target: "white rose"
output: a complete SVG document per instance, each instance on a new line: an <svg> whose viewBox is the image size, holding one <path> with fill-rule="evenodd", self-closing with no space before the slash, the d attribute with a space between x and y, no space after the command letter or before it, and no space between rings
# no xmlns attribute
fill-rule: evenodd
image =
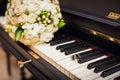
<svg viewBox="0 0 120 80"><path fill-rule="evenodd" d="M47 32L43 32L40 36L40 41L44 42L48 42L54 37L53 34L54 33Z"/></svg>

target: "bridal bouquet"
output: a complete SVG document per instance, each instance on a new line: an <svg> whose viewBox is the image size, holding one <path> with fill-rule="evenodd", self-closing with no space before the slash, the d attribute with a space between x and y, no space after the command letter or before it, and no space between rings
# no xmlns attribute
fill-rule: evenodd
<svg viewBox="0 0 120 80"><path fill-rule="evenodd" d="M7 23L5 29L14 40L17 41L23 42L26 45L33 45L37 43L42 43L49 42L54 36L54 34L57 30L65 25L65 23L62 17L60 10L59 2L56 0L8 0L7 9L5 15Z"/></svg>

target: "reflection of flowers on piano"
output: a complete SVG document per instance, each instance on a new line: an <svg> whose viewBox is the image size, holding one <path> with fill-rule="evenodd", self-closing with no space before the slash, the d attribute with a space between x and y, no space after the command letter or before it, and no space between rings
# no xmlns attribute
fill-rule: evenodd
<svg viewBox="0 0 120 80"><path fill-rule="evenodd" d="M59 4L57 0L8 0L7 11L6 9L6 14L5 14L7 22L6 29L7 32L12 33L15 35L13 36L16 41L21 41L28 42L28 46L29 45L36 43L42 43L50 41L54 36L54 34L57 30L65 25L64 21L60 12Z"/></svg>

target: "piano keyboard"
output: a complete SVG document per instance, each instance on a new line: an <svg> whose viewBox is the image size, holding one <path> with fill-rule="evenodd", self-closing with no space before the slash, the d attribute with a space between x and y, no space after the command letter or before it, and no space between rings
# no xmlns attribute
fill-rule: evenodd
<svg viewBox="0 0 120 80"><path fill-rule="evenodd" d="M51 64L64 74L69 77L73 80L107 80L118 80L120 76L120 60L119 58L109 54L102 50L91 45L86 42L76 39L64 37L62 38L55 38L48 43L45 44L35 45L32 49L34 48L35 50L34 51L38 50L37 51L38 55L40 55L42 57ZM39 50L39 54L38 52Z"/></svg>

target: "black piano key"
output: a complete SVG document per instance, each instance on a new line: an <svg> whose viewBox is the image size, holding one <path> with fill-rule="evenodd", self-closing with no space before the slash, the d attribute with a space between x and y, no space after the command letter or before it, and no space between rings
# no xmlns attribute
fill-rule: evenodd
<svg viewBox="0 0 120 80"><path fill-rule="evenodd" d="M120 76L119 76L114 79L115 80L120 80Z"/></svg>
<svg viewBox="0 0 120 80"><path fill-rule="evenodd" d="M64 39L63 39L52 41L50 43L51 46L55 45L66 42L73 40L70 38L66 38Z"/></svg>
<svg viewBox="0 0 120 80"><path fill-rule="evenodd" d="M84 58L86 56L90 55L101 52L97 49L93 50L95 49L88 51L87 52L79 53L77 54L72 56L73 60L79 60L80 58Z"/></svg>
<svg viewBox="0 0 120 80"><path fill-rule="evenodd" d="M58 34L53 36L55 37L47 43L51 43L53 41L60 40L66 38L67 36L63 34Z"/></svg>
<svg viewBox="0 0 120 80"><path fill-rule="evenodd" d="M80 46L79 44L75 44L74 46L61 48L60 51L60 52L64 52L70 49L71 48L75 47Z"/></svg>
<svg viewBox="0 0 120 80"><path fill-rule="evenodd" d="M104 63L108 62L113 61L115 57L113 56L106 58L92 63L88 64L87 68L90 69L91 69Z"/></svg>
<svg viewBox="0 0 120 80"><path fill-rule="evenodd" d="M75 46L80 44L80 42L75 42L68 44L60 45L56 47L57 51L59 48L61 50L71 47Z"/></svg>
<svg viewBox="0 0 120 80"><path fill-rule="evenodd" d="M67 55L80 51L90 48L86 46L79 46L79 45L75 47L72 47L68 49L65 50L65 55Z"/></svg>
<svg viewBox="0 0 120 80"><path fill-rule="evenodd" d="M110 62L104 63L100 65L95 67L94 72L97 73L105 70L109 68L114 67L114 66L119 64L120 63L120 59L116 60Z"/></svg>
<svg viewBox="0 0 120 80"><path fill-rule="evenodd" d="M98 53L96 54L89 55L83 58L80 58L78 61L78 63L83 63L91 60L102 56L104 55L100 53Z"/></svg>
<svg viewBox="0 0 120 80"><path fill-rule="evenodd" d="M106 77L118 71L120 71L120 65L116 66L107 70L106 70L101 73L101 77Z"/></svg>
<svg viewBox="0 0 120 80"><path fill-rule="evenodd" d="M96 54L102 52L100 50L96 49L97 50L93 50L86 52L78 54L76 55L78 55L82 58L83 58L89 55Z"/></svg>
<svg viewBox="0 0 120 80"><path fill-rule="evenodd" d="M48 42L50 43L54 41L62 39L64 37L54 37L53 39Z"/></svg>
<svg viewBox="0 0 120 80"><path fill-rule="evenodd" d="M78 46L83 47L87 45L86 43L80 42L80 43L69 46L63 47L59 50L62 52L68 51L70 49L74 48L74 49L78 47ZM75 41L76 41L76 40L75 39Z"/></svg>

